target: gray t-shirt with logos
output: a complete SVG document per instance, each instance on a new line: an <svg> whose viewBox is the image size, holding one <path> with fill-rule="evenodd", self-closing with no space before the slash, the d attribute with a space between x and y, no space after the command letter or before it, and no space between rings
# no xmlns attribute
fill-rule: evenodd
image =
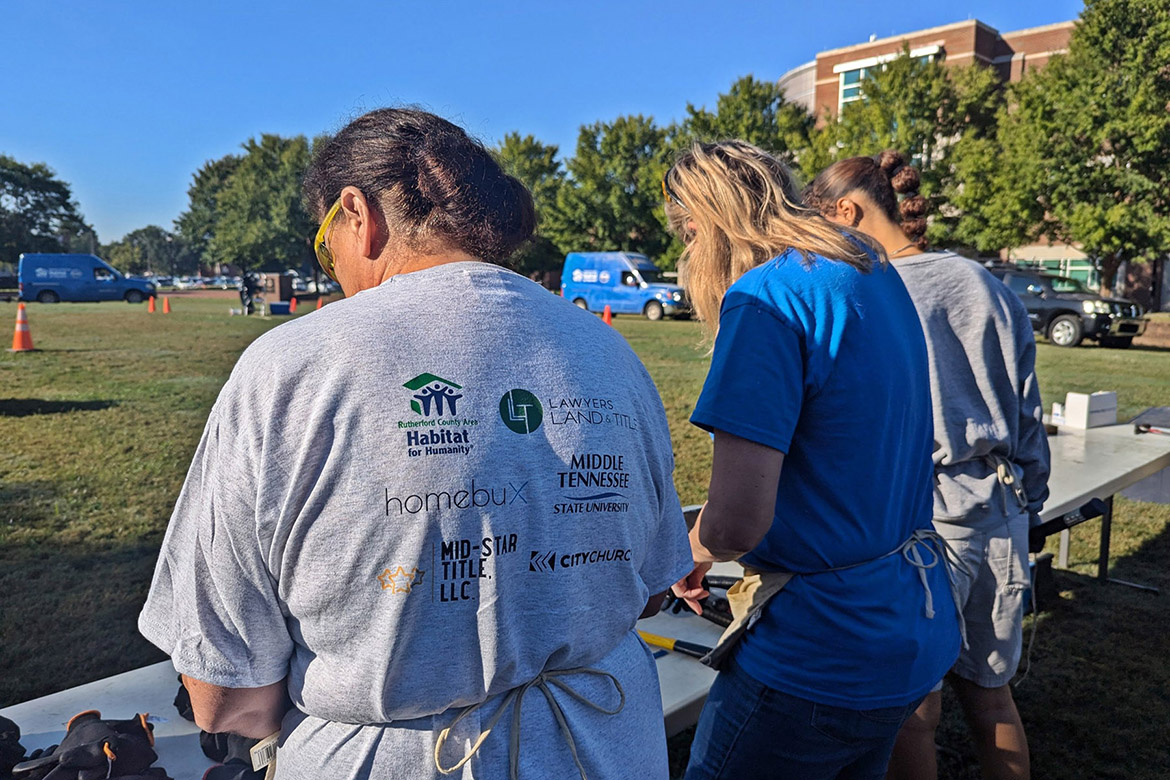
<svg viewBox="0 0 1170 780"><path fill-rule="evenodd" d="M662 403L649 375L619 333L519 275L482 263L456 263L404 275L268 332L245 351L215 404L172 517L139 625L144 636L170 654L179 672L222 687L259 687L285 679L295 707L284 720L277 777L435 777L435 738L465 706L484 703L455 727L442 755L445 766L454 765L505 699L505 694L546 671L591 667L614 674L626 698L620 714L606 715L552 686L588 775L592 779L667 776L660 699L653 657L633 629L649 595L663 591L692 568L686 530L672 480L673 454ZM543 692L532 687L523 700L520 762L522 777L576 777L569 749ZM509 710L458 777L508 777ZM621 696L608 677L578 672L558 679L605 710L617 708Z"/></svg>

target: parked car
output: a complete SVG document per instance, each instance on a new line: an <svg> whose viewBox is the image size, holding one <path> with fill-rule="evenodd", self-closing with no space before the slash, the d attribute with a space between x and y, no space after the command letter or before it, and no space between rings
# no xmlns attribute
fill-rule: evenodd
<svg viewBox="0 0 1170 780"><path fill-rule="evenodd" d="M1102 347L1129 348L1134 338L1143 334L1147 324L1140 305L1126 298L1107 298L1093 292L1074 279L1011 266L999 266L988 269L1019 296L1027 309L1034 331L1047 337L1053 344L1063 347L1075 347L1085 338L1096 340Z"/></svg>
<svg viewBox="0 0 1170 780"><path fill-rule="evenodd" d="M37 301L43 303L124 300L130 303L140 303L156 293L156 284L145 278L127 277L94 255L49 253L39 254L28 253L20 255L18 267L20 299L26 301Z"/></svg>
<svg viewBox="0 0 1170 780"><path fill-rule="evenodd" d="M562 291L565 298L581 308L591 311L603 311L607 304L615 314L642 314L651 320L659 320L666 316L686 317L690 315L690 307L682 287L664 282L663 272L644 255L626 252L576 252L567 254L562 272Z"/></svg>
<svg viewBox="0 0 1170 780"><path fill-rule="evenodd" d="M16 275L3 272L0 272L0 300L6 301L10 301L19 297L19 292L18 279Z"/></svg>

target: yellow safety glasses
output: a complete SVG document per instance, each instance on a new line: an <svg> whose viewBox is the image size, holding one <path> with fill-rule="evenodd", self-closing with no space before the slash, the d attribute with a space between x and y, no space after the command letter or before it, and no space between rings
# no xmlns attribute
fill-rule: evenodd
<svg viewBox="0 0 1170 780"><path fill-rule="evenodd" d="M662 180L662 189L664 198L672 202L680 208L686 210L686 207L670 186L667 181L670 171L667 171Z"/></svg>
<svg viewBox="0 0 1170 780"><path fill-rule="evenodd" d="M332 221L341 207L340 197L328 211L316 234L314 242L314 250L320 266L333 282L338 282L335 272L335 259L326 242L328 231Z"/></svg>

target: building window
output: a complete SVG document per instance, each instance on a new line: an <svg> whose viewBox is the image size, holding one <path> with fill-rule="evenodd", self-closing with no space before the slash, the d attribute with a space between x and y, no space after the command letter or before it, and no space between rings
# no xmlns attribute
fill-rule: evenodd
<svg viewBox="0 0 1170 780"><path fill-rule="evenodd" d="M864 68L860 68L840 73L840 102L842 105L846 103L855 101L861 98L862 94L861 89L861 81L868 76L868 69Z"/></svg>
<svg viewBox="0 0 1170 780"><path fill-rule="evenodd" d="M875 73L886 68L886 64L902 55L901 52L834 66L834 70L839 76L839 110L846 104L860 100L863 96L863 81ZM918 63L928 63L942 56L942 46L934 45L910 51L910 57Z"/></svg>

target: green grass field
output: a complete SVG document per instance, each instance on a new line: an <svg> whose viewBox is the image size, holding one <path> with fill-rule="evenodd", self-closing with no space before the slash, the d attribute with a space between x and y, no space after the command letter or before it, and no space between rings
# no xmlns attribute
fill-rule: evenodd
<svg viewBox="0 0 1170 780"><path fill-rule="evenodd" d="M136 634L135 618L146 591L160 540L208 411L239 353L253 338L282 320L226 316L232 301L176 298L173 315L147 315L145 307L114 303L28 307L36 353L0 356L0 661L0 707L162 659L161 655ZM1170 642L1168 598L1095 582L1096 522L1090 522L1073 533L1072 569L1057 573L1061 605L1040 616L1031 672L1015 692L1029 732L1036 778L1162 778L1170 776ZM614 322L645 362L657 382L670 419L677 461L676 482L684 504L702 501L710 465L710 439L686 423L708 364L695 323L619 318ZM1149 406L1170 404L1170 351L1082 349L1062 350L1041 344L1039 360L1044 398L1060 400L1067 391L1117 390L1123 419ZM1116 576L1170 589L1170 507L1119 500L1114 528L1113 571ZM940 739L944 778L979 777L955 701L949 699ZM680 734L671 744L676 771L685 761L689 736ZM14 321L16 305L0 303L0 324Z"/></svg>

